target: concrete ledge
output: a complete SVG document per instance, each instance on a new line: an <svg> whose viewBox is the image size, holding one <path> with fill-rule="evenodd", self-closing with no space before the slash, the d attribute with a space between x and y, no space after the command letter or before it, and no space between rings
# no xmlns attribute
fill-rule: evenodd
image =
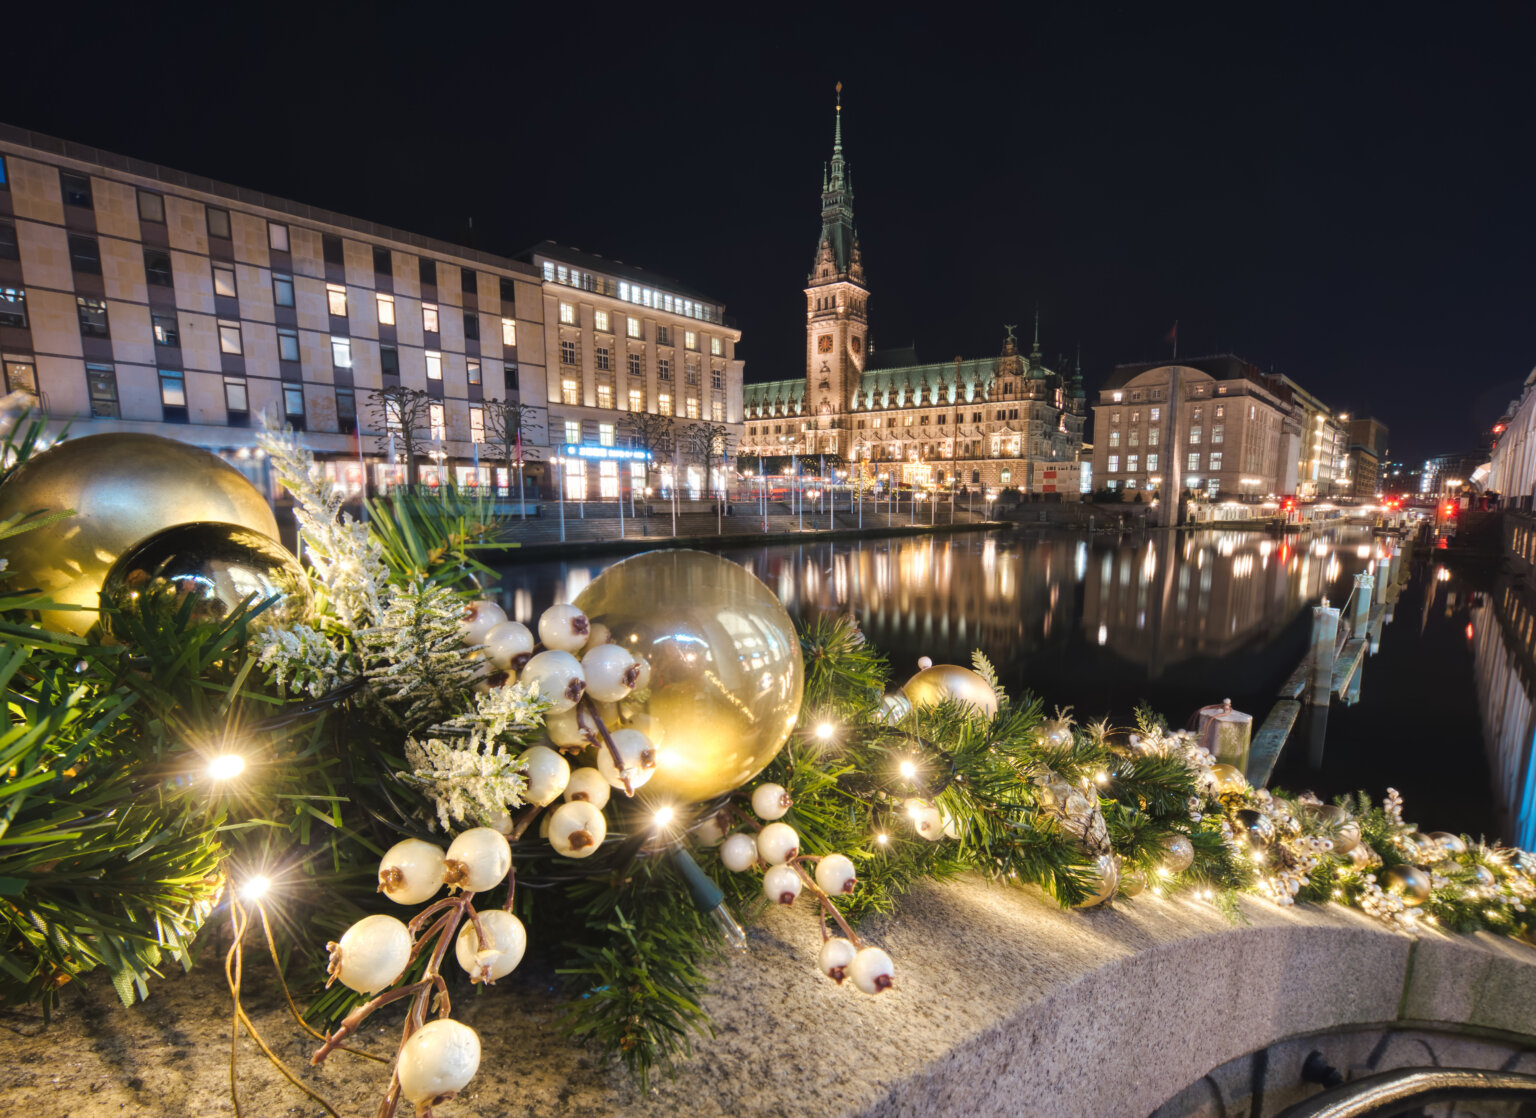
<svg viewBox="0 0 1536 1118"><path fill-rule="evenodd" d="M520 1115L757 1116L1032 1115L1146 1115L1225 1064L1289 1038L1340 1029L1417 1024L1502 1034L1536 1046L1536 949L1491 937L1407 937L1344 908L1284 909L1245 899L1246 925L1234 926L1201 902L1146 897L1106 911L1063 912L1034 892L965 880L914 892L896 918L866 929L897 961L897 990L873 999L821 979L813 967L819 934L810 909L775 910L752 934L752 952L720 968L711 1002L718 1034L649 1096L559 1036L548 974L521 974L489 991L456 993L455 1015L480 1030L484 1051L480 1074L462 1099L443 1109L444 1118ZM56 1025L44 1031L38 1014L6 1014L9 1035L0 1058L0 1094L8 1112L71 1116L230 1113L226 1084L229 1019L213 942L196 973L160 983L148 1005L123 1011L105 981L67 993ZM338 1052L322 1070L303 1065L312 1048L273 996L268 968L253 958L246 968L247 1007L276 1049L345 1114L369 1113L388 1079L381 1067ZM243 1042L243 1101L251 1114L315 1113ZM392 1052L399 1016L363 1030L365 1047ZM559 931L535 927L533 939Z"/></svg>

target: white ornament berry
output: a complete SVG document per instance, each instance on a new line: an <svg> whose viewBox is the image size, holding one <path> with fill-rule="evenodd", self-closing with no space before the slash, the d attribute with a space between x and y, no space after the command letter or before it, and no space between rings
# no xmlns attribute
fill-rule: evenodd
<svg viewBox="0 0 1536 1118"><path fill-rule="evenodd" d="M484 644L487 635L493 627L507 620L505 612L499 604L490 600L478 600L466 604L460 623L460 630L466 644L473 645Z"/></svg>
<svg viewBox="0 0 1536 1118"><path fill-rule="evenodd" d="M550 712L559 713L572 709L585 693L586 685L579 661L567 651L543 651L529 660L520 677L524 684L537 687L538 695L551 703Z"/></svg>
<svg viewBox="0 0 1536 1118"><path fill-rule="evenodd" d="M639 667L630 653L617 644L602 644L591 648L583 655L581 661L590 694L599 701L619 702L630 694L639 675Z"/></svg>
<svg viewBox="0 0 1536 1118"><path fill-rule="evenodd" d="M848 940L840 937L833 937L825 940L818 955L818 966L822 973L840 985L847 976L847 969L856 957L858 949Z"/></svg>
<svg viewBox="0 0 1536 1118"><path fill-rule="evenodd" d="M775 822L768 824L762 829L757 838L758 853L770 866L782 864L797 854L799 849L799 839L797 833L786 824Z"/></svg>
<svg viewBox="0 0 1536 1118"><path fill-rule="evenodd" d="M848 976L859 990L867 994L878 994L892 985L894 968L890 956L883 950L877 947L865 947L859 951L848 966Z"/></svg>
<svg viewBox="0 0 1536 1118"><path fill-rule="evenodd" d="M917 662L920 671L929 669L933 666L933 662L931 658L927 656L920 656Z"/></svg>
<svg viewBox="0 0 1536 1118"><path fill-rule="evenodd" d="M791 905L798 896L802 888L801 878L792 866L785 864L771 866L764 874L763 883L764 893L771 903Z"/></svg>
<svg viewBox="0 0 1536 1118"><path fill-rule="evenodd" d="M523 957L526 947L526 931L521 921L511 913L498 909L479 914L479 924L487 939L483 948L473 921L466 921L458 935L455 947L455 954L460 965L476 983L493 982L514 970Z"/></svg>
<svg viewBox="0 0 1536 1118"><path fill-rule="evenodd" d="M714 846L723 840L727 832L727 824L722 818L721 813L717 812L706 819L695 827L692 832L692 839L696 844L706 847Z"/></svg>
<svg viewBox="0 0 1536 1118"><path fill-rule="evenodd" d="M413 838L401 841L387 851L380 863L378 889L396 903L409 905L424 902L436 893L444 884L444 852L439 846Z"/></svg>
<svg viewBox="0 0 1536 1118"><path fill-rule="evenodd" d="M854 892L857 880L855 866L850 859L841 854L831 854L821 858L816 867L815 878L818 885L825 893L835 896Z"/></svg>
<svg viewBox="0 0 1536 1118"><path fill-rule="evenodd" d="M564 792L564 798L568 801L577 801L584 800L600 810L607 805L611 792L611 787L608 782L596 768L584 767L572 771Z"/></svg>
<svg viewBox="0 0 1536 1118"><path fill-rule="evenodd" d="M579 718L579 709L574 708L558 713L546 713L544 720L545 729L551 741L557 746L575 749L595 744L599 739L595 730Z"/></svg>
<svg viewBox="0 0 1536 1118"><path fill-rule="evenodd" d="M922 837L930 841L937 841L943 837L943 820L937 808L923 800L916 798L910 798L905 801L904 807L915 831Z"/></svg>
<svg viewBox="0 0 1536 1118"><path fill-rule="evenodd" d="M395 1067L402 1094L420 1110L450 1099L466 1086L477 1072L481 1054L480 1040L473 1029L449 1018L431 1020L414 1032L401 1048Z"/></svg>
<svg viewBox="0 0 1536 1118"><path fill-rule="evenodd" d="M588 801L575 800L564 803L551 813L548 835L550 843L558 853L571 858L585 858L596 852L606 836L606 821L601 811Z"/></svg>
<svg viewBox="0 0 1536 1118"><path fill-rule="evenodd" d="M633 688L640 691L647 689L650 685L652 668L649 661L641 656L634 656L635 661L639 670Z"/></svg>
<svg viewBox="0 0 1536 1118"><path fill-rule="evenodd" d="M591 649L611 642L611 631L607 625L595 622L589 622L589 633L588 640L584 648Z"/></svg>
<svg viewBox="0 0 1536 1118"><path fill-rule="evenodd" d="M455 838L447 851L445 880L450 885L467 892L482 892L493 888L505 879L511 867L511 854L507 837L489 827L478 827L464 832Z"/></svg>
<svg viewBox="0 0 1536 1118"><path fill-rule="evenodd" d="M546 648L573 653L579 650L588 642L590 635L590 622L584 613L572 604L552 606L543 613L538 622L539 637Z"/></svg>
<svg viewBox="0 0 1536 1118"><path fill-rule="evenodd" d="M723 840L720 847L720 858L723 865L732 872L743 872L754 866L758 860L758 845L752 835L739 832L730 835Z"/></svg>
<svg viewBox="0 0 1536 1118"><path fill-rule="evenodd" d="M366 917L349 928L337 944L332 945L332 972L342 984L359 993L372 994L387 988L399 978L409 962L412 948L412 937L405 924L392 916L377 914Z"/></svg>
<svg viewBox="0 0 1536 1118"><path fill-rule="evenodd" d="M787 792L781 785L774 783L764 783L754 789L751 798L753 811L763 820L770 821L779 819L785 815L792 803Z"/></svg>
<svg viewBox="0 0 1536 1118"><path fill-rule="evenodd" d="M612 756L612 752L603 744L596 749L597 768L613 788L623 788L627 777L632 789L638 789L649 780L656 770L656 751L651 741L644 734L632 729L622 729L611 732L611 739L623 763L622 775Z"/></svg>
<svg viewBox="0 0 1536 1118"><path fill-rule="evenodd" d="M535 641L532 632L524 625L515 621L507 620L494 625L485 635L483 642L486 647L486 654L497 667L507 671L519 666L513 662L520 657L531 657L534 651Z"/></svg>
<svg viewBox="0 0 1536 1118"><path fill-rule="evenodd" d="M546 746L536 745L524 751L518 759L518 768L525 773L527 784L523 797L526 803L542 806L552 803L566 789L571 773L569 762L560 754Z"/></svg>

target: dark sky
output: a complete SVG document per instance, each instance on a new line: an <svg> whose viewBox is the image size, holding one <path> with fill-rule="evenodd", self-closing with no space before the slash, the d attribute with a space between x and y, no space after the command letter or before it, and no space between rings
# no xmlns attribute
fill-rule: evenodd
<svg viewBox="0 0 1536 1118"><path fill-rule="evenodd" d="M774 22L737 21L717 5L544 6L358 5L312 4L283 13L276 5L104 6L91 19L69 4L33 37L11 16L3 117L9 122L445 239L464 241L471 216L478 248L515 253L545 236L669 274L721 298L741 328L749 381L802 375L803 287L819 229L819 171L831 148L833 83L844 81L845 129L877 346L915 344L926 361L996 353L1004 322L1027 323L1038 303L1047 355L1081 350L1090 391L1117 362L1159 356L1175 319L1185 355L1231 350L1294 377L1338 409L1375 414L1391 426L1393 456L1411 459L1471 444L1536 362L1533 233L1536 175L1531 58L1536 56L1536 7L1530 4L1125 6L1008 5L1010 11L925 4L921 21L894 6L782 5Z"/></svg>

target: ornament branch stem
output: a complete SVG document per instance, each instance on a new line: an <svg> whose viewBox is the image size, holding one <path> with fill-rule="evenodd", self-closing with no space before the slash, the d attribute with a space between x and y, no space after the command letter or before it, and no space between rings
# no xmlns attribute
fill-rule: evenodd
<svg viewBox="0 0 1536 1118"><path fill-rule="evenodd" d="M583 696L580 704L592 720L623 783L626 796L633 798L635 790L628 774L625 760L614 742L606 725L596 710L595 705L589 697Z"/></svg>
<svg viewBox="0 0 1536 1118"><path fill-rule="evenodd" d="M788 861L802 882L803 886L811 891L817 898L821 909L823 934L826 939L825 916L830 914L843 932L845 937L856 947L862 948L864 944L831 900L830 896L818 885L813 876L807 873L803 867L803 863L809 860L815 860L820 856L808 855L798 855Z"/></svg>

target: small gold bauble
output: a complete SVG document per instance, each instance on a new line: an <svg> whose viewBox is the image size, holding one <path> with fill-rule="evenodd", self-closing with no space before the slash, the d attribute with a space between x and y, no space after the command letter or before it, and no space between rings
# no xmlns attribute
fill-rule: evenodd
<svg viewBox="0 0 1536 1118"><path fill-rule="evenodd" d="M1118 859L1112 854L1105 853L1096 858L1093 867L1094 881L1090 884L1091 894L1073 907L1084 908L1097 906L1112 898L1119 887L1120 876Z"/></svg>
<svg viewBox="0 0 1536 1118"><path fill-rule="evenodd" d="M1411 865L1396 865L1386 869L1383 874L1383 886L1386 891L1401 895L1405 905L1416 908L1430 898L1432 883L1430 874L1420 867Z"/></svg>
<svg viewBox="0 0 1536 1118"><path fill-rule="evenodd" d="M66 440L17 467L0 488L0 521L23 513L73 511L74 515L50 527L22 533L0 544L11 574L10 587L39 589L58 603L83 609L43 611L41 621L48 628L82 634L97 620L98 596L109 568L129 547L165 528L186 523L213 522L233 524L275 539L279 529L265 497L237 470L207 451L175 440L147 434L111 433Z"/></svg>
<svg viewBox="0 0 1536 1118"><path fill-rule="evenodd" d="M1192 865L1194 858L1194 848L1191 840L1186 835L1176 834L1163 839L1162 844L1167 851L1162 866L1171 874L1182 873Z"/></svg>
<svg viewBox="0 0 1536 1118"><path fill-rule="evenodd" d="M152 625L170 622L191 598L190 620L195 623L221 620L246 602L250 608L272 600L251 622L253 632L274 625L285 628L305 618L309 602L308 584L296 559L275 540L236 525L200 523L180 525L160 531L127 550L109 570L101 591L102 605L137 616ZM107 614L107 627L113 629L113 614Z"/></svg>
<svg viewBox="0 0 1536 1118"><path fill-rule="evenodd" d="M1123 873L1120 880L1120 893L1128 898L1134 898L1146 889L1146 876L1140 871L1132 871L1127 873Z"/></svg>
<svg viewBox="0 0 1536 1118"><path fill-rule="evenodd" d="M1353 867L1358 870L1365 870L1377 862L1376 855L1368 845L1360 842L1347 851L1347 855Z"/></svg>
<svg viewBox="0 0 1536 1118"><path fill-rule="evenodd" d="M875 721L888 725L895 725L901 722L912 711L912 705L905 695L898 691L887 693L882 697L879 710L874 714Z"/></svg>
<svg viewBox="0 0 1536 1118"><path fill-rule="evenodd" d="M1209 768L1209 774L1214 782L1217 795L1235 794L1244 791L1247 787L1247 781L1242 771L1229 764L1223 763L1218 763Z"/></svg>
<svg viewBox="0 0 1536 1118"><path fill-rule="evenodd" d="M1417 832L1412 832L1406 838L1406 843L1412 852L1416 861L1426 865L1433 865L1447 857L1447 852L1433 837Z"/></svg>
<svg viewBox="0 0 1536 1118"><path fill-rule="evenodd" d="M999 706L998 697L990 685L975 671L956 665L935 665L917 673L903 685L902 690L914 707L919 709L937 705L946 700L954 700L974 708L988 718L995 716Z"/></svg>
<svg viewBox="0 0 1536 1118"><path fill-rule="evenodd" d="M593 622L608 626L612 641L646 660L652 670L646 712L655 719L666 735L657 752L657 768L645 791L649 800L660 794L685 802L702 801L734 789L758 774L777 754L797 722L803 689L803 665L799 639L784 607L768 587L738 564L696 550L667 550L633 556L605 570L584 589L574 602Z"/></svg>
<svg viewBox="0 0 1536 1118"><path fill-rule="evenodd" d="M1472 868L1472 872L1474 880L1479 886L1493 886L1496 882L1496 877L1486 866L1481 863L1477 863Z"/></svg>
<svg viewBox="0 0 1536 1118"><path fill-rule="evenodd" d="M1444 831L1428 833L1427 837L1437 843L1446 854L1451 855L1465 854L1467 847L1465 841L1458 835Z"/></svg>
<svg viewBox="0 0 1536 1118"><path fill-rule="evenodd" d="M1251 809L1240 809L1235 814L1236 825L1244 832L1250 845L1257 849L1266 849L1275 837L1275 829L1272 820L1261 812Z"/></svg>

